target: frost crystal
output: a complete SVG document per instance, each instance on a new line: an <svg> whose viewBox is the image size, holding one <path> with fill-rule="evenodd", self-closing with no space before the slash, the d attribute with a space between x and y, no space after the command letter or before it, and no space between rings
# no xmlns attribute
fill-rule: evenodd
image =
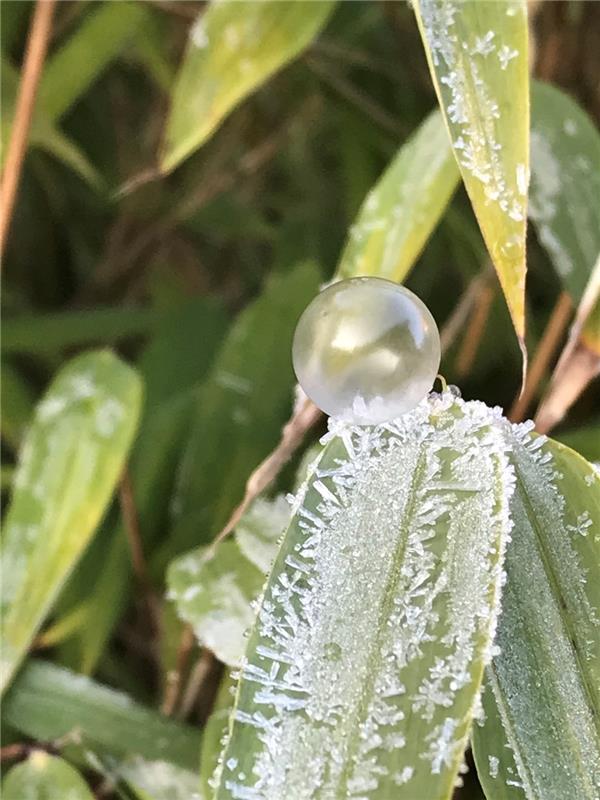
<svg viewBox="0 0 600 800"><path fill-rule="evenodd" d="M399 792L397 788L424 775L439 775L440 786L450 788L460 764L473 713L478 706L478 684L484 662L489 661L502 580L502 557L510 526L507 503L514 486L500 411L460 400L451 392L429 397L410 413L377 427L355 427L332 419L324 453L297 496L294 518L271 574L242 667L233 731L220 764L219 798L274 800L343 796L357 800Z"/></svg>

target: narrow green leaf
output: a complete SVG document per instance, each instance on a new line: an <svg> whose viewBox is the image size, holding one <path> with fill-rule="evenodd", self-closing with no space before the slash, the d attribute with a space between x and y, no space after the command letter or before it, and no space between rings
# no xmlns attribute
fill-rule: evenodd
<svg viewBox="0 0 600 800"><path fill-rule="evenodd" d="M206 548L199 548L181 557L171 564L167 574L168 598L176 603L178 615L192 625L197 639L227 665L239 665L245 644L244 634L254 622L254 614L250 603L257 598L264 583L264 574L243 556L234 540L222 542L213 557L207 556Z"/></svg>
<svg viewBox="0 0 600 800"><path fill-rule="evenodd" d="M94 796L83 778L72 766L62 759L42 751L35 751L26 761L13 767L7 774L2 786L2 795L5 800L66 800L94 800Z"/></svg>
<svg viewBox="0 0 600 800"><path fill-rule="evenodd" d="M236 4L212 2L191 27L188 48L173 91L172 105L167 123L161 168L168 173L208 139L227 114L285 64L292 60L308 45L326 23L335 5L335 0L297 0L289 4L268 0L258 3L251 0L242 0Z"/></svg>
<svg viewBox="0 0 600 800"><path fill-rule="evenodd" d="M85 17L82 23L49 60L45 66L39 89L37 100L46 117L52 122L58 120L85 92L115 57L125 50L126 45L141 34L149 11L141 2L109 2L96 5Z"/></svg>
<svg viewBox="0 0 600 800"><path fill-rule="evenodd" d="M561 443L576 451L582 456L589 461L596 461L600 462L600 419L598 417L588 425L567 430L556 434L555 438Z"/></svg>
<svg viewBox="0 0 600 800"><path fill-rule="evenodd" d="M580 300L591 275L600 247L600 134L592 121L574 100L557 88L535 81L532 85L531 177L529 203L529 215L536 228L541 243L546 249L555 268L576 303Z"/></svg>
<svg viewBox="0 0 600 800"><path fill-rule="evenodd" d="M2 350L6 353L53 353L69 347L101 343L111 343L130 337L144 335L164 316L164 312L158 312L151 309L131 308L97 308L87 311L72 311L41 315L24 315L2 319Z"/></svg>
<svg viewBox="0 0 600 800"><path fill-rule="evenodd" d="M83 552L104 512L120 473L137 425L141 398L141 385L136 373L108 351L85 354L72 360L59 373L39 405L21 451L14 492L3 532L1 605L3 614L2 643L2 688L8 683L66 579Z"/></svg>
<svg viewBox="0 0 600 800"><path fill-rule="evenodd" d="M120 764L117 771L118 776L130 786L139 800L205 800L205 796L199 792L199 780L197 771L186 770L166 761L149 761L139 756L132 756Z"/></svg>
<svg viewBox="0 0 600 800"><path fill-rule="evenodd" d="M479 403L464 403L448 393L427 399L412 412L385 426L352 428L334 421L327 446L297 497L295 511L269 579L243 663L230 736L221 763L217 800L257 795L270 800L284 797L343 798L353 796L449 799L459 769L492 640L499 597L503 546L509 530L508 499L512 485L500 417Z"/></svg>
<svg viewBox="0 0 600 800"><path fill-rule="evenodd" d="M414 6L432 77L448 127L453 148L482 233L503 289L517 335L523 341L525 328L526 220L529 167L529 84L527 12L525 0L415 0Z"/></svg>
<svg viewBox="0 0 600 800"><path fill-rule="evenodd" d="M317 289L319 281L318 269L311 263L300 265L286 274L276 274L267 283L260 297L241 313L232 328L197 399L197 410L190 426L187 445L182 460L173 504L175 529L163 555L166 561L199 542L207 542L225 522L235 505L241 500L248 475L276 445L283 424L289 416L294 379L289 356L294 328L300 314Z"/></svg>
<svg viewBox="0 0 600 800"><path fill-rule="evenodd" d="M80 748L90 750L101 757L110 756L123 758L134 753L150 761L168 761L185 769L196 770L200 743L199 732L187 726L182 725L136 703L127 695L96 683L90 679L44 661L31 659L23 668L3 701L3 717L6 722L28 736L43 741L52 741L71 735Z"/></svg>
<svg viewBox="0 0 600 800"><path fill-rule="evenodd" d="M400 282L404 280L446 207L459 179L459 174L441 114L437 111L432 113L402 147L383 175L368 195L350 232L350 236L336 273L341 279L360 275L373 275Z"/></svg>
<svg viewBox="0 0 600 800"><path fill-rule="evenodd" d="M512 445L518 485L511 504L515 527L506 556L507 579L497 637L498 651L489 670L489 682L498 708L481 728L474 728L474 748L483 783L491 785L485 768L492 758L504 766L507 755L497 749L501 738L496 717L500 717L518 772L527 800L594 800L600 787L600 548L600 476L590 464L569 448L541 437L532 437L524 426ZM489 798L505 797L490 790Z"/></svg>

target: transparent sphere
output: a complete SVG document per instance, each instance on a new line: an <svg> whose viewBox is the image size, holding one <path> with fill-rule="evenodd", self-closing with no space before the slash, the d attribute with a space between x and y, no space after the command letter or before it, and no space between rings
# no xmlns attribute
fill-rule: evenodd
<svg viewBox="0 0 600 800"><path fill-rule="evenodd" d="M293 361L295 373L302 388L318 407L327 413L360 424L373 424L388 421L414 408L429 392L437 374L440 362L440 341L436 323L424 303L414 294L402 286L383 279L367 277L360 277L337 282L324 290L307 306L298 323L293 340Z"/></svg>

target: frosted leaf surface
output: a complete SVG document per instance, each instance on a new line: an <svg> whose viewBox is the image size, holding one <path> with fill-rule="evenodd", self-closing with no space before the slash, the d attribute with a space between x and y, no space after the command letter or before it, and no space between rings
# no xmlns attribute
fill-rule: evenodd
<svg viewBox="0 0 600 800"><path fill-rule="evenodd" d="M430 69L458 163L484 238L497 271L517 333L521 338L524 330L525 241L529 171L529 107L527 11L525 0L415 0L414 6Z"/></svg>
<svg viewBox="0 0 600 800"><path fill-rule="evenodd" d="M479 403L466 403L449 393L434 395L394 422L374 427L354 427L333 419L322 456L294 500L294 514L269 579L243 661L231 733L216 776L217 798L251 798L255 800L395 797L403 786L409 797L448 797L457 776L479 691L484 663L489 661L502 578L502 554L510 529L507 503L513 487L501 415Z"/></svg>
<svg viewBox="0 0 600 800"><path fill-rule="evenodd" d="M500 735L494 718L500 715L527 800L594 800L600 794L600 479L591 465L573 451L557 443L531 434L529 425L516 426L512 445L517 484L511 506L515 528L506 555L507 582L504 590L496 643L500 647L489 670L489 682L497 708L481 729L474 728L475 751L479 772L490 754L504 761L496 743Z"/></svg>

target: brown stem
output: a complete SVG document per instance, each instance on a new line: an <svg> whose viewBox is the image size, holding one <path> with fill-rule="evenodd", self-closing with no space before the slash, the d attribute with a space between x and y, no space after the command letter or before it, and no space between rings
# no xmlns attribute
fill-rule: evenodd
<svg viewBox="0 0 600 800"><path fill-rule="evenodd" d="M192 627L187 623L182 631L177 651L175 668L167 674L164 697L161 709L162 713L171 716L174 712L178 701L183 675L187 668L190 656L195 644L195 638Z"/></svg>
<svg viewBox="0 0 600 800"><path fill-rule="evenodd" d="M563 291L559 297L556 303L539 344L529 370L527 380L523 392L515 398L508 417L512 422L519 422L523 420L541 381L548 371L548 367L563 337L572 314L573 306L569 293Z"/></svg>
<svg viewBox="0 0 600 800"><path fill-rule="evenodd" d="M11 135L8 147L0 192L0 257L3 255L17 193L33 112L35 99L46 54L56 0L37 0L28 38Z"/></svg>
<svg viewBox="0 0 600 800"><path fill-rule="evenodd" d="M456 369L458 377L462 378L470 372L478 351L485 329L488 320L492 302L495 294L495 289L486 282L480 288L476 300L474 312L465 333L462 346L457 358Z"/></svg>

